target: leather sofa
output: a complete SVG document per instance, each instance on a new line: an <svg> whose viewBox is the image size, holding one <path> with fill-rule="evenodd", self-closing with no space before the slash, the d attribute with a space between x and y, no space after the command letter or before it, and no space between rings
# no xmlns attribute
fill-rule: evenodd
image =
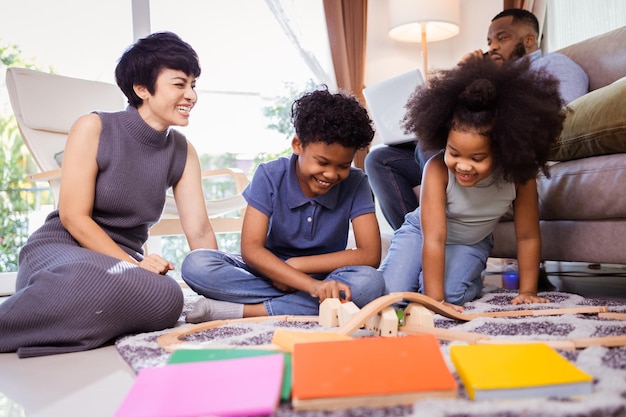
<svg viewBox="0 0 626 417"><path fill-rule="evenodd" d="M538 191L540 203L540 223L542 239L542 259L546 261L561 261L618 264L626 264L626 27L622 27L572 45L558 51L570 57L585 69L590 78L590 92L569 104L574 111L567 116L562 134L552 151L551 178L538 177ZM492 258L516 258L516 242L513 223L507 215L494 230L494 246Z"/></svg>

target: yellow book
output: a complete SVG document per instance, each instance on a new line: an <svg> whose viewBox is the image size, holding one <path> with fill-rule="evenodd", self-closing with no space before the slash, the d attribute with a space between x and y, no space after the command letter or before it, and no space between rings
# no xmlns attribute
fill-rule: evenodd
<svg viewBox="0 0 626 417"><path fill-rule="evenodd" d="M581 370L545 343L524 343L516 344L454 345L450 347L451 359L470 398L475 400L492 399L509 399L543 397L568 397L586 395L592 392L593 377Z"/></svg>
<svg viewBox="0 0 626 417"><path fill-rule="evenodd" d="M419 399L430 398L455 398L458 394L458 385L451 371L446 364L437 338L429 333L396 337L358 337L351 340L341 340L312 343L300 343L295 345L293 355L293 376L292 405L295 410L337 410L356 407L382 407L413 403Z"/></svg>

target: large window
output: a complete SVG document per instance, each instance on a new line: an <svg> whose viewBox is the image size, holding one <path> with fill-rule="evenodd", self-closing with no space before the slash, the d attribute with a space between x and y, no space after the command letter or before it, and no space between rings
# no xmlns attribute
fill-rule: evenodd
<svg viewBox="0 0 626 417"><path fill-rule="evenodd" d="M249 174L260 154L277 154L288 149L291 143L284 133L268 127L272 121L264 113L265 108L275 106L281 99L321 82L332 85L334 81L330 70L318 70L332 67L328 48L322 0L188 0L184 2L165 0L150 0L150 32L166 30L175 32L195 48L201 59L202 74L197 84L199 101L192 114L190 125L181 129L198 150L206 170L227 166L242 169ZM3 0L0 16L0 47L14 45L21 51L21 58L58 74L113 83L115 63L125 48L133 42L132 0L109 0L105 2L30 0ZM0 118L9 119L12 115L4 83L5 67L0 64ZM27 214L30 229L36 227L51 206L47 205L37 213ZM34 194L44 184L29 184ZM233 238L227 237L224 244L233 249ZM174 243L172 251L180 252L180 243ZM311 64L311 56L318 65L317 72Z"/></svg>

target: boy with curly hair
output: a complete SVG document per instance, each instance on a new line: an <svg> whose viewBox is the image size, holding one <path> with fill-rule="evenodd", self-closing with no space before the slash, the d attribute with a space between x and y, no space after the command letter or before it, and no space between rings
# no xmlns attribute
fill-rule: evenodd
<svg viewBox="0 0 626 417"><path fill-rule="evenodd" d="M327 298L340 298L361 307L382 295L385 289L382 275L377 269L381 255L381 239L373 199L366 175L360 170L351 166L357 150L369 146L374 134L371 121L365 109L354 96L344 93L331 93L325 88L304 94L292 104L291 114L296 133L292 141L293 155L289 158L280 158L260 165L243 194L248 203L242 231L240 256L209 249L195 250L187 256L181 267L182 278L194 291L203 296L186 317L186 322L197 323L211 320L272 315L318 315L320 303ZM355 249L346 249L351 222L356 244Z"/></svg>
<svg viewBox="0 0 626 417"><path fill-rule="evenodd" d="M541 245L536 175L540 171L548 175L547 161L550 148L561 132L565 115L556 79L543 70L531 70L528 60L502 67L490 60L472 57L457 67L440 73L433 77L428 88L418 89L409 100L403 126L415 134L424 150L443 150L427 162L420 196L421 206L406 216L405 223L394 233L388 255L381 265L387 292L419 291L460 311L463 304L479 296L482 289L481 275L493 245L492 232L502 216L513 206L520 278L519 294L510 300L512 304L545 303L546 299L538 296L537 289Z"/></svg>

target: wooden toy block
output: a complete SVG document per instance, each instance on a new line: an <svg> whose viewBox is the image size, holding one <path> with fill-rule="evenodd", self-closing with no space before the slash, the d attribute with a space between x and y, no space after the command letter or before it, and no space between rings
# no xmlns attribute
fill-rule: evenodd
<svg viewBox="0 0 626 417"><path fill-rule="evenodd" d="M351 301L349 302L341 303L338 310L338 316L339 326L340 326L347 322L354 316L359 313L360 309Z"/></svg>
<svg viewBox="0 0 626 417"><path fill-rule="evenodd" d="M387 307L381 312L380 321L380 336L387 337L393 337L397 336L398 328L398 318L394 308L392 307Z"/></svg>
<svg viewBox="0 0 626 417"><path fill-rule="evenodd" d="M449 306L420 293L410 292L394 292L389 294L382 296L366 305L349 321L344 324L341 324L337 332L345 334L350 334L363 327L366 322L384 308L403 300L414 302L422 304L434 312L445 317L461 321L469 321L475 318L484 317L514 317L548 315L577 314L596 314L608 312L608 306L588 306L573 308L534 310L521 310L501 311L477 313L460 313Z"/></svg>
<svg viewBox="0 0 626 417"><path fill-rule="evenodd" d="M319 313L319 320L318 322L320 326L329 327L335 327L339 326L339 321L338 312L341 305L341 301L337 298L327 298L320 304Z"/></svg>
<svg viewBox="0 0 626 417"><path fill-rule="evenodd" d="M369 318L365 323L364 328L371 331L379 334L380 332L381 311L379 313Z"/></svg>
<svg viewBox="0 0 626 417"><path fill-rule="evenodd" d="M433 312L424 306L420 304L416 303L410 303L405 309L405 325L410 326L419 326L434 327L434 316Z"/></svg>
<svg viewBox="0 0 626 417"><path fill-rule="evenodd" d="M397 292L380 297L359 309L354 304L342 305L338 312L339 323L342 316L349 319L334 331L340 335L350 335L365 325L375 328L381 328L382 310L403 300L413 302L447 318L465 322L481 317L509 317L575 314L596 314L603 318L626 320L626 313L608 312L608 306L588 306L556 309L500 311L469 314L458 312L449 306L422 294L410 292ZM296 316L282 315L244 318L225 320L215 320L198 324L178 327L158 337L157 341L160 347L168 352L172 352L184 343L183 338L189 335L235 323L250 323L271 321L294 322L315 322L319 320L319 315L311 316ZM428 333L435 335L438 339L447 341L462 340L471 343L503 343L504 341L492 339L489 335L467 332L451 331L421 324L415 324L415 315L411 318L413 306L404 311L404 325L396 330L410 334ZM548 340L540 341L556 349L567 350L583 349L592 346L617 347L626 345L626 335L618 336L595 337L561 340ZM515 343L523 343L525 341L506 338L506 342ZM270 345L274 350L276 345Z"/></svg>
<svg viewBox="0 0 626 417"><path fill-rule="evenodd" d="M278 328L274 332L271 343L283 351L292 353L296 344L339 340L351 340L350 336L328 331L311 331L293 330Z"/></svg>

